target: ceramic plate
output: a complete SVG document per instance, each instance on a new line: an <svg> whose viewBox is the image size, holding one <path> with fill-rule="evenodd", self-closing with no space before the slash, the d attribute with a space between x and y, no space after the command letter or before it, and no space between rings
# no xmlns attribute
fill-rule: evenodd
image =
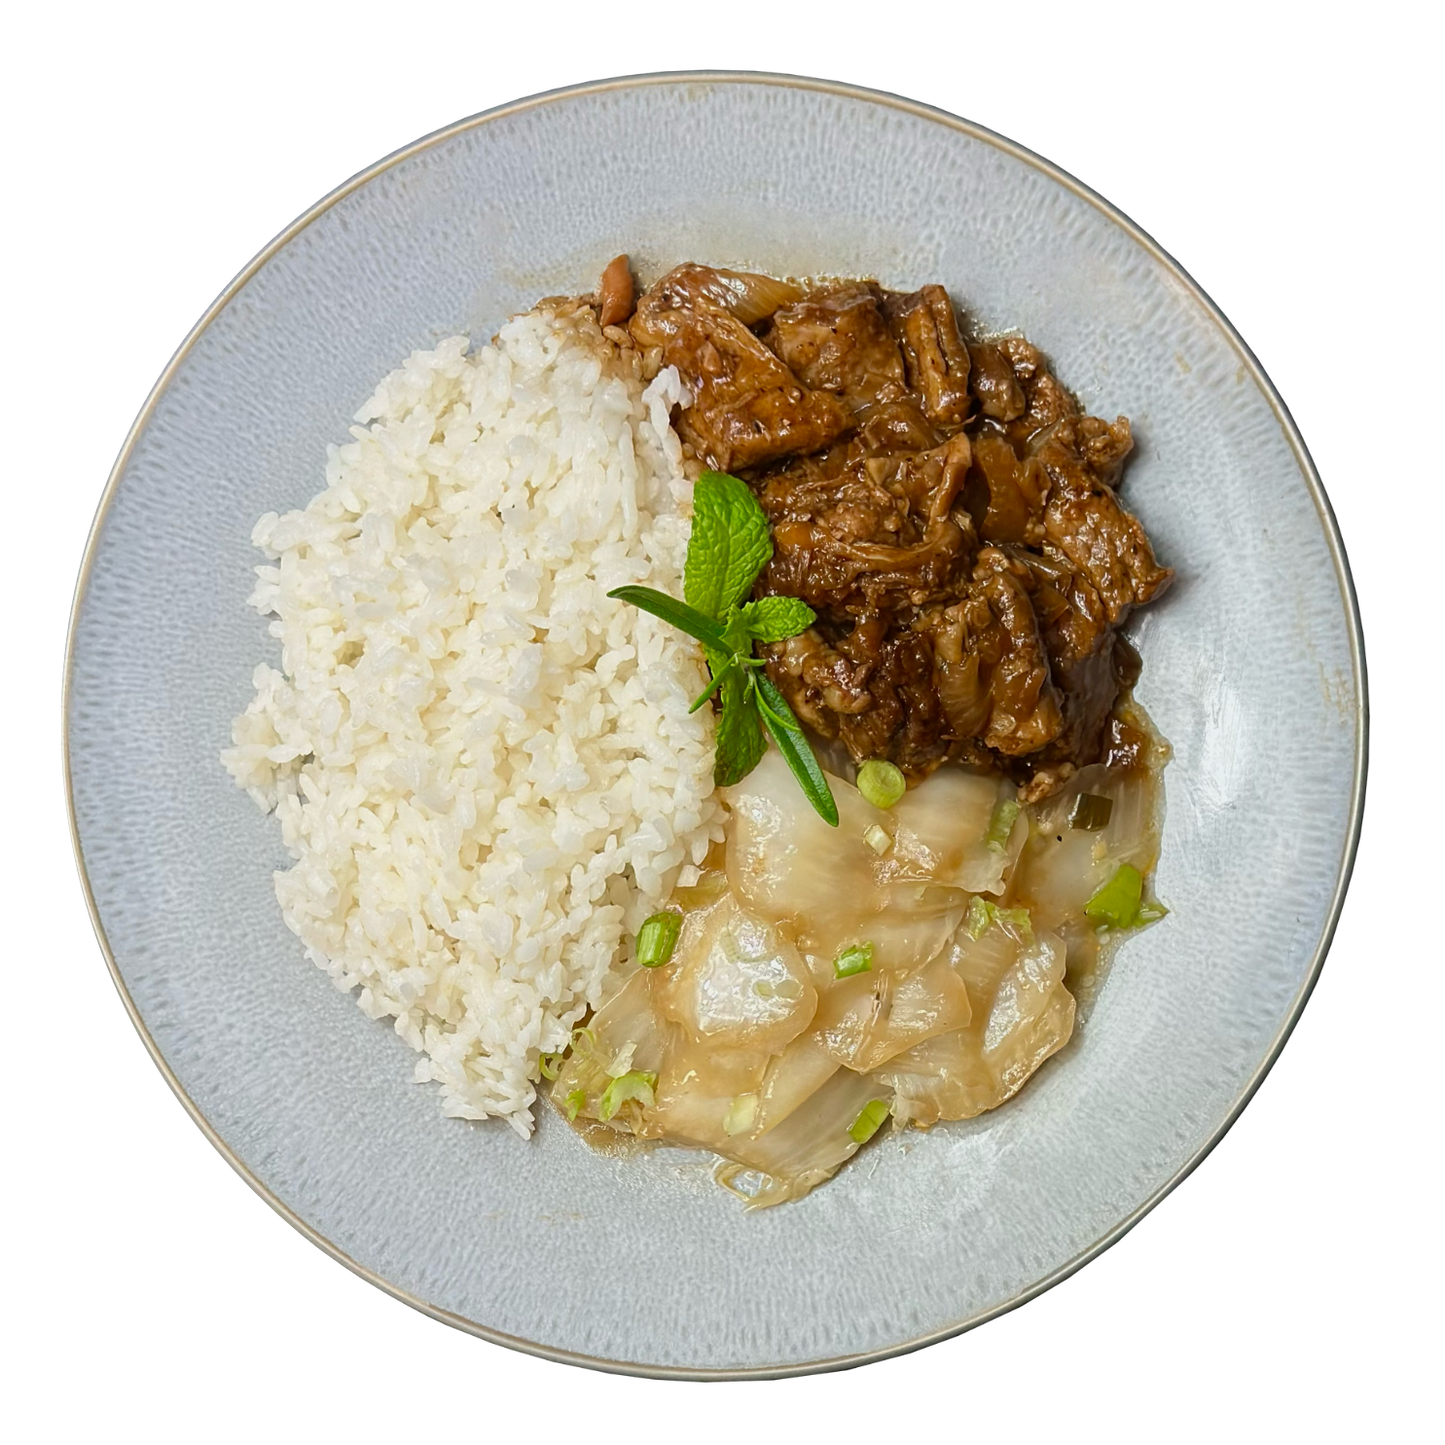
<svg viewBox="0 0 1445 1445"><path fill-rule="evenodd" d="M387 158L319 203L246 267L184 342L141 413L106 489L81 573L72 627L66 719L74 833L97 932L136 1026L183 1105L253 1188L323 1249L400 1299L477 1335L563 1360L652 1375L783 1374L860 1363L951 1335L1028 1299L1104 1249L1185 1176L1227 1129L1277 1054L1317 975L1338 914L1357 838L1364 783L1365 697L1360 631L1342 547L1321 485L1283 404L1238 335L1168 255L1102 199L1048 163L982 128L911 102L836 84L758 75L687 74L603 82L525 100L456 124ZM943 280L982 327L1017 327L1046 351L1093 414L1131 416L1139 443L1127 494L1179 581L1133 634L1146 662L1139 696L1174 746L1158 887L1171 916L1125 947L1077 1037L1012 1103L977 1120L883 1141L804 1202L746 1215L694 1156L663 1150L637 1161L598 1157L553 1116L525 1143L502 1124L444 1119L434 1088L414 1085L409 1047L333 988L281 922L270 874L287 863L275 824L233 786L217 761L258 659L278 656L247 599L252 583L251 527L261 512L302 506L322 485L325 453L379 378L412 350L466 328L480 341L542 295L590 289L604 261L626 249L645 277L688 258L786 273L872 274L891 287Z"/></svg>

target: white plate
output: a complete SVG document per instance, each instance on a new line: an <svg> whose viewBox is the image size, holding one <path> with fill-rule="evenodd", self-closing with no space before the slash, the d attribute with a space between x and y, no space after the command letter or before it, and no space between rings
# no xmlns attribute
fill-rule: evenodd
<svg viewBox="0 0 1445 1445"><path fill-rule="evenodd" d="M979 127L901 99L814 80L700 73L604 82L525 100L450 127L384 160L319 203L257 257L203 318L155 387L109 481L82 570L71 634L66 731L74 827L98 933L137 1028L187 1109L246 1180L311 1239L379 1286L450 1324L557 1359L655 1375L782 1374L863 1362L948 1336L1028 1299L1104 1249L1189 1172L1235 1118L1281 1047L1323 962L1349 876L1363 803L1366 728L1362 641L1344 553L1322 488L1283 404L1229 323L1167 255L1107 203L1049 164ZM246 601L256 560L248 533L261 512L303 505L321 486L325 451L381 376L411 350L467 327L480 339L542 295L590 288L603 262L624 249L648 275L685 258L791 273L872 274L892 286L944 281L981 325L1022 329L1097 415L1129 414L1139 442L1126 493L1179 580L1134 633L1146 664L1138 694L1175 748L1158 888L1172 915L1122 950L1093 1012L1070 1045L1010 1105L981 1119L883 1142L802 1203L746 1216L693 1156L665 1150L632 1162L597 1157L553 1117L526 1144L503 1125L443 1119L433 1089L412 1085L408 1046L333 989L281 923L270 872L287 864L275 825L233 787L217 761L257 660L276 651Z"/></svg>

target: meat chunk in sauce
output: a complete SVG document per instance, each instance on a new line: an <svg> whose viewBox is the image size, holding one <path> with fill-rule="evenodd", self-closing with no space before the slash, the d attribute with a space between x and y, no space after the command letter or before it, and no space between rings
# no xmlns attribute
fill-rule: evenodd
<svg viewBox="0 0 1445 1445"><path fill-rule="evenodd" d="M1024 411L1008 421L1007 434L1016 447L1024 448L1043 431L1069 416L1077 414L1077 406L1073 398L1048 369L1040 352L1022 337L1002 338L996 346L1012 367L1016 381L1024 399Z"/></svg>
<svg viewBox="0 0 1445 1445"><path fill-rule="evenodd" d="M814 295L775 312L762 338L805 386L834 393L856 414L874 403L900 401L908 396L903 357L883 315L876 287L854 284Z"/></svg>
<svg viewBox="0 0 1445 1445"><path fill-rule="evenodd" d="M741 473L755 490L772 526L774 553L757 591L800 597L818 613L813 628L766 649L767 671L804 722L822 737L841 740L855 761L887 757L915 780L950 759L1004 774L1031 800L1049 795L1081 766L1138 754L1141 736L1120 712L1138 675L1138 656L1117 631L1134 608L1159 597L1173 575L1158 563L1141 524L1120 503L1115 489L1133 442L1128 422L1084 416L1038 349L1020 337L966 340L948 292L933 284L904 295L862 281L806 288L764 277L688 265L669 273L637 302L630 335L660 365L675 365L696 399L678 414L678 430L701 462Z"/></svg>
<svg viewBox="0 0 1445 1445"><path fill-rule="evenodd" d="M1038 553L1012 548L1009 553L1025 567L1032 606L1039 621L1060 703L1061 727L1055 738L1035 761L1035 773L1046 770L1050 781L1061 782L1074 771L1079 759L1094 761L1104 756L1110 745L1108 732L1116 703L1138 678L1138 658L1132 647L1110 625L1102 598L1087 577L1074 570L1066 557L1046 543Z"/></svg>
<svg viewBox="0 0 1445 1445"><path fill-rule="evenodd" d="M773 527L774 554L762 581L766 591L801 597L816 609L857 616L918 606L947 594L973 548L973 526L968 514L952 507L965 481L971 454L967 437L959 433L942 446L924 452L852 457L848 453L781 472L761 483L758 494Z"/></svg>
<svg viewBox="0 0 1445 1445"><path fill-rule="evenodd" d="M719 469L746 469L792 454L813 452L831 443L850 426L850 412L832 393L806 387L750 329L747 318L756 314L758 287L728 284L730 274L689 266L664 279L640 300L630 324L631 337L645 350L657 349L661 365L674 365L694 393L694 404L681 413L677 429L702 460Z"/></svg>
<svg viewBox="0 0 1445 1445"><path fill-rule="evenodd" d="M968 347L971 365L970 385L983 416L999 422L1015 421L1024 415L1027 408L1027 400L1010 358L998 343L980 343Z"/></svg>
<svg viewBox="0 0 1445 1445"><path fill-rule="evenodd" d="M1061 707L1050 669L1050 662L1031 602L1028 567L992 547L980 550L970 585L961 600L930 618L936 685L955 739L979 738L985 747L1015 758L1035 753L1056 739L1063 726Z"/></svg>
<svg viewBox="0 0 1445 1445"><path fill-rule="evenodd" d="M944 425L961 426L973 405L969 391L970 355L960 335L951 300L942 286L930 285L908 296L890 295L886 304L890 322L903 350L910 388L922 398L925 412L931 420Z"/></svg>
<svg viewBox="0 0 1445 1445"><path fill-rule="evenodd" d="M973 442L973 467L965 500L970 513L976 518L978 533L982 541L994 543L1037 544L1044 536L1043 515L1044 494L1036 469L1024 465L1005 436L996 429L980 433Z"/></svg>
<svg viewBox="0 0 1445 1445"><path fill-rule="evenodd" d="M1047 539L1098 591L1110 625L1120 623L1133 607L1151 601L1167 584L1172 574L1157 564L1148 538L1138 520L1121 507L1111 485L1133 443L1125 418L1111 424L1085 416L1060 422L1035 454L1048 489L1043 521Z"/></svg>

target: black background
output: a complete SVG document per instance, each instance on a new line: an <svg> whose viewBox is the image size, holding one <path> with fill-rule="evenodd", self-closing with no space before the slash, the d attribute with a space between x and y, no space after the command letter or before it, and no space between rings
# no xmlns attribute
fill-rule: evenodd
<svg viewBox="0 0 1445 1445"><path fill-rule="evenodd" d="M975 1389L991 1378L1009 1394L1054 1393L1038 1370L1054 1361L1069 1369L1068 1397L1111 1387L1110 1374L1193 1390L1212 1377L1229 1394L1250 1378L1269 1379L1282 1349L1326 1350L1367 1297L1355 1241L1374 1185L1342 1165L1337 1140L1357 1069L1349 1019L1360 998L1366 873L1320 986L1281 1062L1219 1149L1161 1210L1080 1277L981 1332L840 1380L854 1389L888 1383ZM381 1357L391 1380L462 1370L471 1388L523 1383L575 1391L587 1378L470 1342L372 1292L305 1245L239 1186L175 1108L117 1010L76 900L69 914L69 952L79 961L90 1019L87 1068L104 1081L102 1110L124 1119L124 1151L108 1155L105 1135L73 1134L57 1188L85 1200L85 1224L67 1233L63 1259L72 1310L54 1345L87 1364L156 1364L205 1378L220 1393L264 1379L278 1366L305 1368L307 1380L362 1380ZM187 325L257 246L334 182L418 132L532 86L588 73L583 63L499 84L402 84L382 109L315 57L316 71L218 75L201 86L115 75L91 85L83 104L94 121L83 157L59 152L55 220L97 268L120 258L116 280L95 292L80 330L103 348L103 385L75 492L71 555L129 416ZM1351 491L1338 376L1341 276L1380 266L1338 206L1338 147L1324 103L1301 109L1262 74L1212 74L1116 87L1112 97L1076 78L1075 103L1054 119L1034 91L974 92L960 73L929 85L883 64L854 76L923 93L1043 149L1142 221L1211 288L1279 381L1331 485L1358 560L1364 519ZM56 624L69 582L69 558L60 559ZM839 1240L841 1263L867 1239Z"/></svg>

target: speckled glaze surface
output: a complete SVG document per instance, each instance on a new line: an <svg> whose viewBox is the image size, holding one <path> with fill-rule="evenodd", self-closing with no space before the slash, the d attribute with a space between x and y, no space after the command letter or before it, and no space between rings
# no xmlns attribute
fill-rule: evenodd
<svg viewBox="0 0 1445 1445"><path fill-rule="evenodd" d="M127 443L99 513L76 599L67 702L68 756L78 851L101 941L143 1036L186 1106L251 1184L322 1246L406 1301L482 1335L559 1358L652 1374L775 1374L854 1363L942 1337L1025 1300L1100 1250L1191 1169L1242 1107L1297 1017L1329 941L1352 859L1363 792L1365 707L1362 652L1343 554L1322 492L1279 399L1227 323L1158 247L1075 182L997 136L912 103L828 84L757 76L690 75L609 82L519 102L421 141L336 192L257 258L178 352ZM246 600L257 561L248 534L260 513L301 505L321 487L324 456L377 379L412 349L464 328L480 339L540 295L585 289L617 250L632 251L645 278L686 257L793 273L873 274L894 287L942 279L983 326L1022 328L1095 414L1131 416L1139 442L1126 492L1179 581L1135 633L1146 663L1139 695L1175 748L1158 890L1173 912L1123 949L1086 1025L1015 1102L985 1118L881 1143L803 1203L746 1216L691 1154L602 1159L549 1116L528 1144L505 1127L443 1119L433 1090L410 1083L411 1051L308 964L277 910L270 872L286 863L276 825L231 784L217 761L257 661L277 654Z"/></svg>

